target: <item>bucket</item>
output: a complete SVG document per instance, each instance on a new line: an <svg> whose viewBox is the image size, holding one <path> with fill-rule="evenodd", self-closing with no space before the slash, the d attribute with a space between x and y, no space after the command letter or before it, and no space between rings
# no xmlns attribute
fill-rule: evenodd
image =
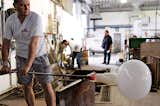
<svg viewBox="0 0 160 106"><path fill-rule="evenodd" d="M88 50L83 50L82 53L82 58L81 59L82 65L88 65Z"/></svg>

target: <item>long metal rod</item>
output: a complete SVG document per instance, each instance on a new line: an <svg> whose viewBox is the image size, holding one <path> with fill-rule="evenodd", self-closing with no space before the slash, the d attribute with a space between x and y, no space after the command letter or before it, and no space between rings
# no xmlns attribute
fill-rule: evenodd
<svg viewBox="0 0 160 106"><path fill-rule="evenodd" d="M68 77L81 78L89 78L89 79L94 77L95 73L93 72L87 75L78 75L64 74L57 74L49 73L35 72L28 72L28 74L42 75L56 76ZM16 73L19 71L13 70L8 73L4 73L7 74ZM2 73L1 75L3 75Z"/></svg>
<svg viewBox="0 0 160 106"><path fill-rule="evenodd" d="M58 74L48 73L34 72L28 72L28 74L42 75L56 76L70 77L84 78L89 78L91 76L87 75L78 75L64 74Z"/></svg>

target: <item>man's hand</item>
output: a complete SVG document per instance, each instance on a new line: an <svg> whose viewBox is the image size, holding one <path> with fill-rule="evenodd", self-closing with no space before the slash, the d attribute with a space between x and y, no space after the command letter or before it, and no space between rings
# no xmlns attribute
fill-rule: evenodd
<svg viewBox="0 0 160 106"><path fill-rule="evenodd" d="M31 67L27 64L25 64L22 68L20 72L21 75L27 75L27 74L29 71Z"/></svg>
<svg viewBox="0 0 160 106"><path fill-rule="evenodd" d="M9 66L3 65L1 69L0 74L6 74L10 72L11 68Z"/></svg>
<svg viewBox="0 0 160 106"><path fill-rule="evenodd" d="M110 53L110 50L107 50L107 53Z"/></svg>

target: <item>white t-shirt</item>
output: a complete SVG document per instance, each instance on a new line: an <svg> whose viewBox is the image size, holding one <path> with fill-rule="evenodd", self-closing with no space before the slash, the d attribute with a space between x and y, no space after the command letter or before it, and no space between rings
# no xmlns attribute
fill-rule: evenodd
<svg viewBox="0 0 160 106"><path fill-rule="evenodd" d="M80 52L81 51L81 47L80 44L76 43L74 40L70 40L69 43L70 46L73 52Z"/></svg>
<svg viewBox="0 0 160 106"><path fill-rule="evenodd" d="M30 41L33 36L39 36L38 46L37 49L36 53L36 57L42 56L42 55L46 54L46 49L45 45L44 36L42 30L42 24L41 19L39 15L33 12L30 12L30 13L21 24L20 21L17 16L17 13L12 14L11 16L7 18L6 25L6 31L4 37L6 39L7 39L11 40L12 38L15 39L16 43L16 55L19 56L26 58L28 58L29 46Z"/></svg>

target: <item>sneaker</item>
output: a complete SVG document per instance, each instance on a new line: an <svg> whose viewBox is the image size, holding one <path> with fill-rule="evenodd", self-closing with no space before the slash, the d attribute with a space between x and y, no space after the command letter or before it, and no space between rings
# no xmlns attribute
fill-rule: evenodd
<svg viewBox="0 0 160 106"><path fill-rule="evenodd" d="M104 64L106 64L106 62L101 63Z"/></svg>

